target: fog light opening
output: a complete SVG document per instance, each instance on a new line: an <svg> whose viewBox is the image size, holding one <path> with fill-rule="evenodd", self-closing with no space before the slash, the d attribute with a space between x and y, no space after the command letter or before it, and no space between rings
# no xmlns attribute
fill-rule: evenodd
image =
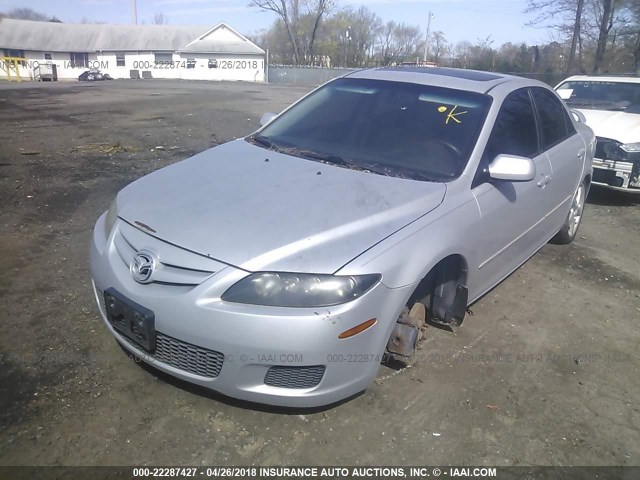
<svg viewBox="0 0 640 480"><path fill-rule="evenodd" d="M358 334L366 330L371 327L377 323L377 319L373 318L366 321L342 333L337 337L340 339L344 339L349 338Z"/></svg>

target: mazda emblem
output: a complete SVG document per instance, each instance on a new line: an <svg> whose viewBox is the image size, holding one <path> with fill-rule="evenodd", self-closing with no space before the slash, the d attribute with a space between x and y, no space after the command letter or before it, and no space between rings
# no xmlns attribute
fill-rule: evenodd
<svg viewBox="0 0 640 480"><path fill-rule="evenodd" d="M130 271L132 276L138 283L145 284L152 282L152 275L157 264L157 260L154 254L146 250L142 250L136 253L130 265Z"/></svg>

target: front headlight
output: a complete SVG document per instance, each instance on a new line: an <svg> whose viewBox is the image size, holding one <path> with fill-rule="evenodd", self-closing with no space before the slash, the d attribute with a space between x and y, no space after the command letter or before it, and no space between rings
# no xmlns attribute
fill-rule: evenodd
<svg viewBox="0 0 640 480"><path fill-rule="evenodd" d="M108 240L108 238L118 217L117 195L110 205L106 215L105 222L105 234Z"/></svg>
<svg viewBox="0 0 640 480"><path fill-rule="evenodd" d="M360 297L382 279L380 274L374 274L351 276L342 276L321 274L288 273L280 272L260 272L249 275L229 288L222 296L222 300L230 302L258 305L285 307L326 307L345 303Z"/></svg>
<svg viewBox="0 0 640 480"><path fill-rule="evenodd" d="M640 142L636 143L633 143L621 144L620 147L623 150L628 153L635 153L640 152Z"/></svg>

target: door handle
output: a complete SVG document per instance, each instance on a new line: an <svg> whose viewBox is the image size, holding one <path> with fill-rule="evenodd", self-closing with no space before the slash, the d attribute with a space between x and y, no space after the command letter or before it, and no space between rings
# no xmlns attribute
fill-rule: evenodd
<svg viewBox="0 0 640 480"><path fill-rule="evenodd" d="M579 159L583 159L585 155L585 151L584 150L580 150L577 154L577 156Z"/></svg>
<svg viewBox="0 0 640 480"><path fill-rule="evenodd" d="M537 184L538 187L543 188L550 182L552 177L549 175L545 175L542 175L538 183Z"/></svg>

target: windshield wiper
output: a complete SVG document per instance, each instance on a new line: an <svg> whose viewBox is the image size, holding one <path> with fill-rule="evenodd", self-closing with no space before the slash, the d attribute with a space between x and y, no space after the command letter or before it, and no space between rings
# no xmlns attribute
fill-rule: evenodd
<svg viewBox="0 0 640 480"><path fill-rule="evenodd" d="M406 170L401 168L370 162L360 164L346 159L338 155L326 154L319 152L309 150L288 148L283 150L283 153L289 153L293 150L298 155L313 159L316 159L324 163L332 164L360 171L372 173L385 176L391 176L401 178L434 182L440 182L444 179L432 176L426 173L412 170Z"/></svg>
<svg viewBox="0 0 640 480"><path fill-rule="evenodd" d="M252 142L257 143L269 149L274 150L278 150L278 149L274 143L269 139L269 137L261 135L253 135L249 137L248 137Z"/></svg>
<svg viewBox="0 0 640 480"><path fill-rule="evenodd" d="M346 159L338 155L321 153L321 152L294 147L289 147L281 150L282 153L294 155L314 160L318 160L322 163L331 164L351 169L365 171L372 171L368 168L364 167L357 163Z"/></svg>
<svg viewBox="0 0 640 480"><path fill-rule="evenodd" d="M297 149L293 149L299 155L313 159L319 160L324 163L328 163L337 165L349 168L361 168L355 163L347 160L340 156L331 154L326 154L314 151L309 150Z"/></svg>
<svg viewBox="0 0 640 480"><path fill-rule="evenodd" d="M366 167L370 171L381 175L390 176L407 179L434 182L442 182L446 180L444 178L428 174L428 173L410 169L388 165L378 164L367 164Z"/></svg>
<svg viewBox="0 0 640 480"><path fill-rule="evenodd" d="M391 176L401 178L434 182L443 182L445 179L433 176L426 173L375 163L357 163L335 154L329 154L297 147L287 147L275 145L268 137L260 135L255 135L248 138L255 142L280 153L301 157L354 170L372 173L385 176Z"/></svg>

